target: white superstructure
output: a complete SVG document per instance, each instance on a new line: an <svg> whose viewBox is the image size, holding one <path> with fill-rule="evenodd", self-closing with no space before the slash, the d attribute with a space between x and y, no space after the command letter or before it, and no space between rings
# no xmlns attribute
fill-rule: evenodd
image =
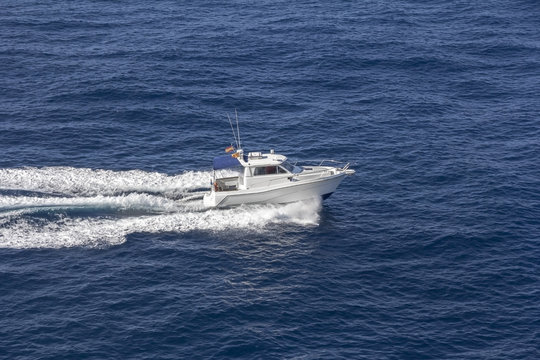
<svg viewBox="0 0 540 360"><path fill-rule="evenodd" d="M324 161L315 166L299 166L290 163L284 155L276 154L272 149L269 153L253 152L246 155L239 148L235 153L214 158L214 177L212 181L212 187L209 193L205 194L203 200L206 207L226 207L249 203L287 203L319 197L325 199L334 192L345 176L354 174L355 170L349 169L348 162L343 167L324 165L326 163L338 163L333 161ZM216 172L223 169L233 169L237 171L237 176L220 177Z"/></svg>

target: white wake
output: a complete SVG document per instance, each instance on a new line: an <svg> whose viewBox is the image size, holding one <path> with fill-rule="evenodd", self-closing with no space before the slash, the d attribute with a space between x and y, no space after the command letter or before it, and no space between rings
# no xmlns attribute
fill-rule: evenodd
<svg viewBox="0 0 540 360"><path fill-rule="evenodd" d="M209 184L211 173L192 171L173 176L154 172L97 170L63 167L41 168L0 169L0 248L54 248L80 246L99 247L121 244L126 241L126 236L132 233L186 232L196 230L213 232L234 229L243 229L255 232L263 231L267 225L277 223L307 225L316 225L319 220L320 201L294 203L285 205L260 205L244 206L228 209L205 209L200 198L201 189Z"/></svg>

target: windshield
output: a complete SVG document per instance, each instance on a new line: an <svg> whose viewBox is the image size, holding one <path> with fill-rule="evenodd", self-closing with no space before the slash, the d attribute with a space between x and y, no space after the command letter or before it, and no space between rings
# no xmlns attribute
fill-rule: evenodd
<svg viewBox="0 0 540 360"><path fill-rule="evenodd" d="M302 170L303 169L295 165L293 165L287 161L285 161L280 165L288 171L292 173L300 173Z"/></svg>

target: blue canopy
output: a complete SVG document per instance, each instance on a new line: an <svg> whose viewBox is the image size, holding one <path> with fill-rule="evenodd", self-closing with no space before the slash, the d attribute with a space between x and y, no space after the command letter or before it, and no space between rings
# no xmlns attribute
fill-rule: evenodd
<svg viewBox="0 0 540 360"><path fill-rule="evenodd" d="M217 170L236 167L241 166L241 164L238 159L233 157L230 155L223 155L221 156L215 157L213 160L213 170Z"/></svg>

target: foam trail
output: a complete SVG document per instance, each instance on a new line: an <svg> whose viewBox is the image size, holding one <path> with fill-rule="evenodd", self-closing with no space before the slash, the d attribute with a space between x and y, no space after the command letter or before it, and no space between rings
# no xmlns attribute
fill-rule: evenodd
<svg viewBox="0 0 540 360"><path fill-rule="evenodd" d="M156 172L147 172L139 170L121 171L65 167L45 167L43 168L26 168L0 169L0 189L9 190L20 190L79 196L112 195L129 192L137 192L160 193L166 195L173 195L200 188L208 187L212 172L206 171L189 171L173 176Z"/></svg>
<svg viewBox="0 0 540 360"><path fill-rule="evenodd" d="M220 231L232 229L244 229L249 231L258 232L264 231L265 226L276 223L307 225L316 225L319 220L320 201L310 201L279 205L242 206L237 208L223 210L215 209L199 212L192 211L126 218L64 218L42 225L25 218L18 218L8 226L0 226L0 248L55 248L79 246L98 247L116 245L124 243L128 234L136 232L156 233L163 232L184 232L196 230L211 231Z"/></svg>
<svg viewBox="0 0 540 360"><path fill-rule="evenodd" d="M122 196L104 196L100 195L92 197L38 197L16 196L8 196L0 197L0 217L10 216L15 213L20 214L26 214L45 209L105 209L114 210L119 213L133 211L168 212L178 211L180 207L180 203L170 199L148 194L142 194L132 193Z"/></svg>
<svg viewBox="0 0 540 360"><path fill-rule="evenodd" d="M114 245L123 243L128 235L135 232L157 233L162 232L183 232L197 230L214 232L230 229L244 229L255 232L264 231L265 226L275 223L307 225L316 225L319 219L320 201L303 202L284 205L258 205L242 206L232 209L206 209L201 200L202 192L193 191L205 186L210 178L210 172L187 172L174 176L154 172L97 170L66 167L48 167L42 168L0 169L0 248L55 248L77 246L97 247Z"/></svg>

